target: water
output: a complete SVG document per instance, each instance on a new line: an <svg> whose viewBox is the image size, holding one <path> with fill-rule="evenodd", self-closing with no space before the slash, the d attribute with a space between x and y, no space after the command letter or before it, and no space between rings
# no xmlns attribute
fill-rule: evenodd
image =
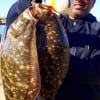
<svg viewBox="0 0 100 100"><path fill-rule="evenodd" d="M0 67L0 100L7 100L5 98L3 86L2 82L1 69L1 65ZM3 37L5 35L6 27L5 25L0 25L0 35Z"/></svg>
<svg viewBox="0 0 100 100"><path fill-rule="evenodd" d="M6 32L6 25L0 25L0 33L1 37L4 37Z"/></svg>

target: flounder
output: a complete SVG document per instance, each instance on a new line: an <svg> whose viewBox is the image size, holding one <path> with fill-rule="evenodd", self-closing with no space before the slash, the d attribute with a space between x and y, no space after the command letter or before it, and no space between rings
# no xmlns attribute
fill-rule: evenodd
<svg viewBox="0 0 100 100"><path fill-rule="evenodd" d="M28 9L17 18L12 24L8 30L7 35L7 37L4 42L2 51L1 62L1 68L3 80L5 97L6 97L6 100L36 100L36 98L38 95L40 91L41 85L40 74L38 60L36 44L36 37L35 30L36 30L35 26L37 21L32 17Z"/></svg>
<svg viewBox="0 0 100 100"><path fill-rule="evenodd" d="M5 40L2 52L1 61L1 68L2 72L3 80L5 95L7 100L35 100L37 96L41 96L42 100L55 100L55 96L58 90L63 82L64 78L65 78L68 71L69 57L69 48L68 39L66 33L58 16L54 13L52 8L41 4L39 4L34 7L35 8L31 7L29 8L22 13L13 23L10 27L8 31L6 40ZM32 16L29 10L30 8L31 12L33 10L35 11L34 16Z"/></svg>
<svg viewBox="0 0 100 100"><path fill-rule="evenodd" d="M44 18L38 22L37 27L36 36L38 56L39 61L39 65L41 77L41 85L40 96L41 96L43 100L55 100L55 96L58 90L63 82L63 81L66 76L68 71L69 59L69 45L67 35L59 18L56 14L53 8L49 6L48 8L45 7L40 5L40 7L38 8L39 10L37 10L42 12L41 10L42 9L43 10L48 9L48 10L52 12L52 14L48 14L45 20L44 19ZM45 15L44 13L43 15Z"/></svg>

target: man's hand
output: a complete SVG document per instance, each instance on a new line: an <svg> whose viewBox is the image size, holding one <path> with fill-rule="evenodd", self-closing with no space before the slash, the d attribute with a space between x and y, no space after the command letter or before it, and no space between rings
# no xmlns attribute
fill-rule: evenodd
<svg viewBox="0 0 100 100"><path fill-rule="evenodd" d="M49 18L49 20L55 17L56 16L58 15L56 14L57 12L50 6L45 5L41 4L34 4L34 7L30 7L30 10L33 16L40 21L44 23L46 23Z"/></svg>

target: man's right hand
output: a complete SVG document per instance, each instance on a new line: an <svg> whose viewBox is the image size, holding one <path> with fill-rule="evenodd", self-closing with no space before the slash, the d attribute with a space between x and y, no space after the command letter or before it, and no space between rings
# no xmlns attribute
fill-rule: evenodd
<svg viewBox="0 0 100 100"><path fill-rule="evenodd" d="M33 16L34 17L40 21L44 23L46 23L49 18L49 20L55 17L56 15L57 17L56 11L50 6L49 6L42 4L36 3L36 5L35 3L33 7L30 7L30 10Z"/></svg>

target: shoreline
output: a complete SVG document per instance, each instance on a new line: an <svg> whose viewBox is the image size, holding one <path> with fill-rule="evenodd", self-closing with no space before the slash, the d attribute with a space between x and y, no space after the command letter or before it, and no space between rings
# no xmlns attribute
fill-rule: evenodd
<svg viewBox="0 0 100 100"><path fill-rule="evenodd" d="M0 23L0 25L5 25L7 23Z"/></svg>

